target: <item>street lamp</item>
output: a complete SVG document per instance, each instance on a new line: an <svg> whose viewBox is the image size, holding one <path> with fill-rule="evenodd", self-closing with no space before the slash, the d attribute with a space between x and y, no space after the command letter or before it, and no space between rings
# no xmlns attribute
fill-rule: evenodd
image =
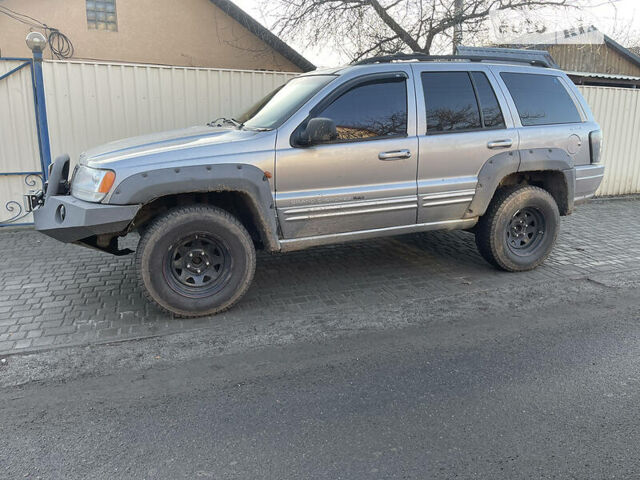
<svg viewBox="0 0 640 480"><path fill-rule="evenodd" d="M47 41L44 35L39 32L34 31L29 33L26 37L26 43L29 48L33 53L37 52L41 53L47 45Z"/></svg>

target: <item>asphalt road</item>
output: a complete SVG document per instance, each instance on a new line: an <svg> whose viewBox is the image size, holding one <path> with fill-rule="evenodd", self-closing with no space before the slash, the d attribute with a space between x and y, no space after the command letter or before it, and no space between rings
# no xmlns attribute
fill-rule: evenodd
<svg viewBox="0 0 640 480"><path fill-rule="evenodd" d="M3 478L292 479L571 478L582 479L639 478L640 459L640 272L633 271L530 286L521 280L509 287L424 303L417 300L389 306L365 317L318 318L287 332L273 322L258 333L229 326L223 333L205 330L140 341L12 356L0 368L0 474Z"/></svg>

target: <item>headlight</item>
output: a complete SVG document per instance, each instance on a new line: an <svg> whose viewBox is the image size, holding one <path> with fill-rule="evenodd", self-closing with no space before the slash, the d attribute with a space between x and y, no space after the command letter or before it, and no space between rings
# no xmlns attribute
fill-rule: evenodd
<svg viewBox="0 0 640 480"><path fill-rule="evenodd" d="M114 184L115 178L115 173L110 170L104 170L96 169L84 166L79 166L75 172L72 180L71 189L71 194L75 197L79 199L91 202L99 202L104 198Z"/></svg>

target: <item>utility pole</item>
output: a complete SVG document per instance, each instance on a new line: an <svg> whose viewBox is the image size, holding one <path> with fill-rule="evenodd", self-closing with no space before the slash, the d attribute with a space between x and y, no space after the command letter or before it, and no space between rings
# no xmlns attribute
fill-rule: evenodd
<svg viewBox="0 0 640 480"><path fill-rule="evenodd" d="M461 19L463 12L463 8L464 0L454 0L454 15L457 21L454 27L453 46L453 53L455 56L457 46L461 44L462 40L462 23Z"/></svg>

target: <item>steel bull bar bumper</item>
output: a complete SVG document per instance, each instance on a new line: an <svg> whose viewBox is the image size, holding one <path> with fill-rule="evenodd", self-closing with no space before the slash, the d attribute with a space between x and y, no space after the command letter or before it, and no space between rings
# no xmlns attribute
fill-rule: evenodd
<svg viewBox="0 0 640 480"><path fill-rule="evenodd" d="M65 155L57 158L52 166L48 181L44 192L30 193L25 200L26 207L33 210L35 229L57 240L68 243L77 242L113 253L129 253L117 250L117 237L109 240L109 245L100 246L97 240L98 235L115 234L125 231L141 207L141 205L112 205L88 202L72 197L69 193L68 175L69 171L69 157ZM112 240L116 241L115 245Z"/></svg>

